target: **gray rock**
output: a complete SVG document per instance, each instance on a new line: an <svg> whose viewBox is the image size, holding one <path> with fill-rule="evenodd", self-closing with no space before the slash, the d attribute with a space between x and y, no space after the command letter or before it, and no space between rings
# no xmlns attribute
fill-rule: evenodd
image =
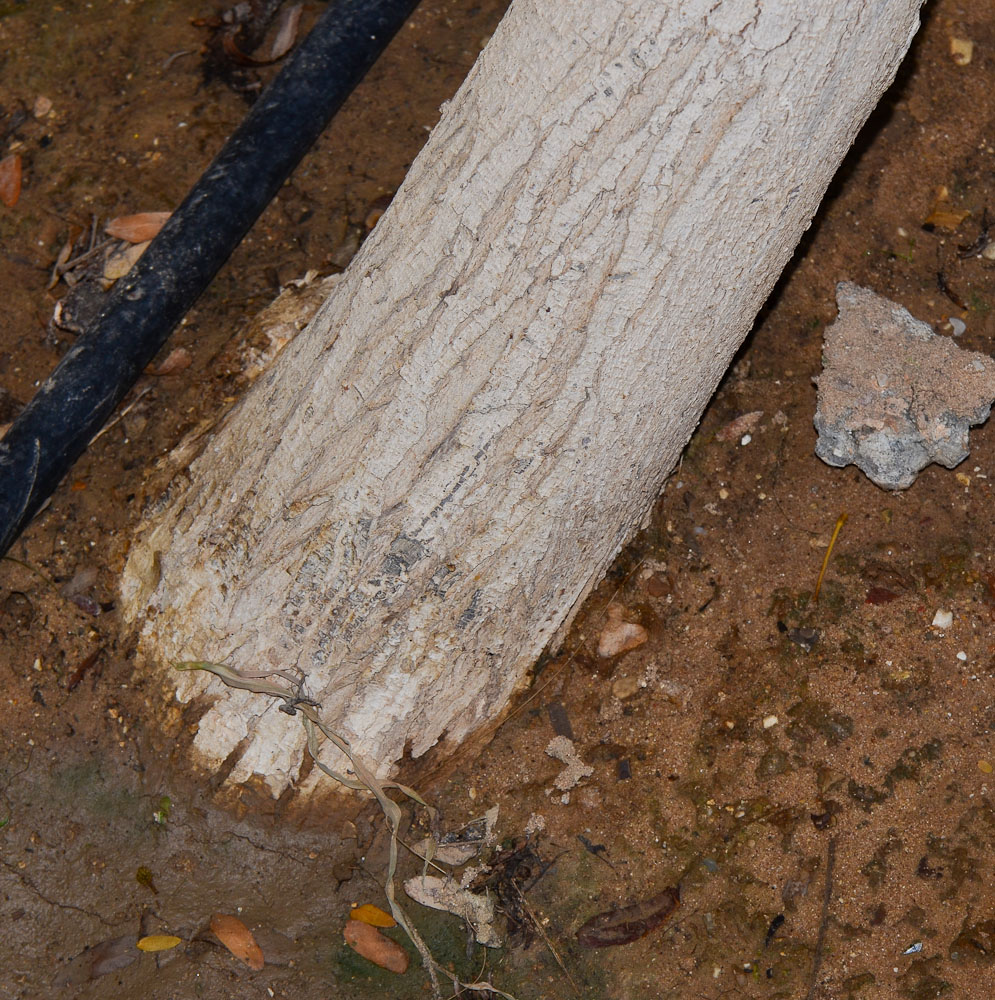
<svg viewBox="0 0 995 1000"><path fill-rule="evenodd" d="M937 335L928 324L915 319L907 310L867 289L845 281L837 286L838 319L826 330L822 374L817 378L818 402L814 423L819 435L815 454L832 466L856 465L879 487L896 490L910 487L921 469L932 461L952 469L969 454L969 427L986 421L995 397L995 360L984 354L962 350L949 338Z"/></svg>

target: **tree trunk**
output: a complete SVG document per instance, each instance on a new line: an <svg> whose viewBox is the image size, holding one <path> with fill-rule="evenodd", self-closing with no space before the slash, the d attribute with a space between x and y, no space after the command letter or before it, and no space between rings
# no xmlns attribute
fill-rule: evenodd
<svg viewBox="0 0 995 1000"><path fill-rule="evenodd" d="M299 671L329 722L385 773L407 751L418 757L444 737L451 746L496 720L542 649L556 636L652 505L721 376L806 227L845 151L894 74L915 30L920 0L837 0L829 4L743 0L579 0L553 4L516 0L416 161L394 202L313 321L225 421L201 455L176 482L133 547L122 586L126 613L140 625L142 654L164 669L178 659L220 660L244 671ZM262 773L275 795L297 777L303 734L272 702L200 674L183 674L177 685L182 701L208 689L218 699L202 719L195 747L208 767L241 750L230 782Z"/></svg>

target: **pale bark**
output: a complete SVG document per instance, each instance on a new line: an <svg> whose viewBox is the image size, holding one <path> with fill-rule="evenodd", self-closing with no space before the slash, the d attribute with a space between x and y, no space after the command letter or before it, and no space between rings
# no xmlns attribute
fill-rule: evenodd
<svg viewBox="0 0 995 1000"><path fill-rule="evenodd" d="M151 662L213 658L247 671L300 670L327 718L385 773L407 748L418 757L444 736L453 744L496 719L538 654L564 625L655 500L731 357L808 224L841 158L893 75L917 25L918 0L681 0L580 0L552 3L516 1L414 164L390 209L316 317L228 419L134 545L123 585L125 611L141 625L141 650ZM218 700L202 719L196 747L209 767L246 741L230 781L262 773L276 794L295 778L302 757L301 730L265 698L227 689L205 675L183 675L177 689L184 701L207 688Z"/></svg>

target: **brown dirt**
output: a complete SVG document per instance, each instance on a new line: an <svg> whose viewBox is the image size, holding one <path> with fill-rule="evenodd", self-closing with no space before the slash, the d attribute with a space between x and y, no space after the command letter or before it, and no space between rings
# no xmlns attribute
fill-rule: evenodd
<svg viewBox="0 0 995 1000"><path fill-rule="evenodd" d="M523 997L981 998L995 994L993 727L995 723L995 571L991 558L995 430L974 429L971 456L955 472L930 466L907 493L885 494L854 469L832 469L815 458L812 422L824 327L835 317L834 284L849 279L890 297L945 334L951 317L966 323L960 346L995 354L995 263L957 250L979 237L985 206L995 205L995 116L989 98L995 65L995 20L985 0L936 0L897 82L868 125L656 506L651 526L626 550L489 746L428 793L449 830L499 804L498 836L511 842L538 813L547 827L535 846L551 866L518 906L511 882L500 899L534 934L493 953L469 946L457 920L421 910L415 916L441 961ZM128 639L113 609L116 582L155 460L241 387L237 361L245 324L284 283L311 268L332 273L355 251L371 204L392 191L501 13L501 3L425 2L162 353L184 345L194 362L179 374L142 379L139 402L95 444L0 566L0 629L4 699L0 765L1 997L425 996L417 960L402 978L376 970L344 947L341 929L351 902L379 902L386 841L374 811L363 805L335 814L302 811L251 786L231 795L184 763L194 719L175 708L162 719L160 690L132 671ZM16 208L0 210L5 309L0 313L0 386L23 404L72 339L45 329L62 285L46 290L52 263L71 233L118 214L173 208L244 112L244 100L217 78L205 84L199 54L206 31L189 23L211 9L181 3L95 1L86 5L0 3L3 132L21 107L29 112L0 149L23 154L26 184ZM680 881L682 905L665 925L624 946L585 949L575 934L597 912L653 898ZM268 963L257 973L233 960L208 931L213 912L237 913L256 931ZM182 946L156 955L120 950L132 963L102 976L97 945L147 933L177 933ZM552 787L562 767L544 749L567 725L591 774L567 794ZM598 636L619 617L647 628L647 643L615 658L597 655ZM944 185L949 209L972 213L952 228L922 227ZM817 603L814 585L835 523L847 513ZM750 442L720 432L739 416L758 411ZM950 54L952 36L974 40L973 60L961 67ZM954 615L945 632L929 627L939 609ZM51 113L31 116L37 97L51 99Z"/></svg>

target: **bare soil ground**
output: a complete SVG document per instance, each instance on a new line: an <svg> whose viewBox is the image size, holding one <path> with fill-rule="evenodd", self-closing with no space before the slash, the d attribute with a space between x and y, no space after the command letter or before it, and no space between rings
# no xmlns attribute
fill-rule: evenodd
<svg viewBox="0 0 995 1000"><path fill-rule="evenodd" d="M456 918L408 905L439 959L469 982L480 975L520 998L980 998L995 995L995 745L995 567L992 562L995 429L974 429L971 456L955 471L930 466L906 493L884 493L853 468L831 469L815 457L812 421L824 329L835 317L835 283L849 279L884 294L969 349L995 354L995 263L983 256L987 207L995 207L995 16L986 0L936 0L895 85L867 126L659 500L649 528L624 552L487 748L444 778L420 786L452 831L497 804L499 847L521 847L530 817L543 817L525 855L496 855L497 895L512 930L502 950L474 946ZM98 440L0 566L0 920L0 997L423 997L427 980L409 944L413 965L403 977L377 969L342 943L350 903L381 902L387 839L370 803L303 809L252 784L232 792L186 762L194 719L133 668L128 636L114 610L116 583L156 460L241 390L245 325L291 278L344 268L383 198L389 196L502 13L503 3L426 0L165 349L187 348L190 366L140 381L122 418ZM64 242L117 214L173 209L246 110L242 90L274 69L205 74L208 4L146 0L32 5L0 0L0 155L21 154L25 178L17 206L0 209L0 405L15 411L73 340L48 321L67 284L48 285ZM629 943L596 948L578 931L593 915L653 898L680 883L681 907L660 927ZM258 972L234 960L208 929L214 912L237 914L254 930L267 962ZM555 735L567 735L592 773L567 792L553 786L562 766L544 751ZM649 641L620 657L598 656L599 636L618 619L643 625ZM138 953L133 941L157 932L182 938L171 951ZM813 591L835 524L846 513L817 602ZM425 812L405 811L405 841L428 832ZM755 414L749 433L722 433L741 415ZM952 613L949 627L932 627L936 611ZM421 865L405 853L405 876Z"/></svg>

